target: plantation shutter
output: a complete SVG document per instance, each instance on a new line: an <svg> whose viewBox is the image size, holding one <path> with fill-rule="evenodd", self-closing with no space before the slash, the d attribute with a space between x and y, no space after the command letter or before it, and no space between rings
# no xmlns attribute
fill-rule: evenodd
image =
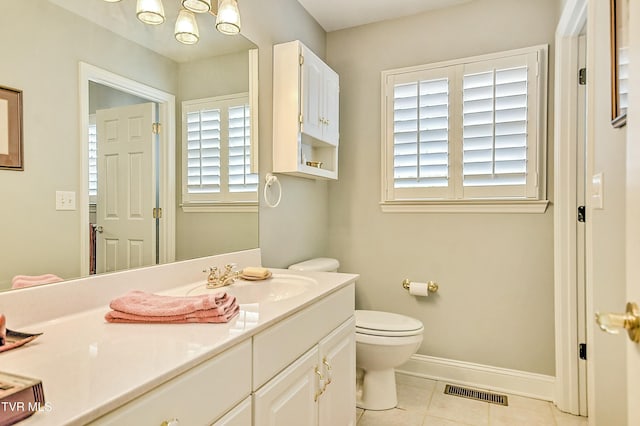
<svg viewBox="0 0 640 426"><path fill-rule="evenodd" d="M462 124L463 128L462 147L462 181L464 197L527 197L529 186L535 186L535 169L530 166L535 165L536 124L535 113L530 106L535 104L531 98L535 96L537 64L534 53L533 58L528 55L522 55L474 64L465 65L464 69L462 95Z"/></svg>
<svg viewBox="0 0 640 426"><path fill-rule="evenodd" d="M221 190L220 186L221 134L221 109L203 109L186 113L187 137L187 192L192 194L211 193L217 193Z"/></svg>
<svg viewBox="0 0 640 426"><path fill-rule="evenodd" d="M97 198L97 128L95 120L95 113L89 116L88 137L88 149L89 183L88 181L89 199L90 203L95 203Z"/></svg>
<svg viewBox="0 0 640 426"><path fill-rule="evenodd" d="M451 81L452 71L437 69L403 74L390 78L387 88L388 92L388 114L392 119L388 130L388 137L394 141L387 156L393 159L389 175L391 176L388 188L393 198L406 199L429 197L439 198L449 197L452 190L451 177L451 150L449 140L452 136L451 131L452 124L450 118L451 98L454 86Z"/></svg>
<svg viewBox="0 0 640 426"><path fill-rule="evenodd" d="M257 174L250 171L251 159L250 111L249 104L229 108L228 126L229 142L229 164L228 168L229 178L229 192L256 192L258 187L258 178Z"/></svg>

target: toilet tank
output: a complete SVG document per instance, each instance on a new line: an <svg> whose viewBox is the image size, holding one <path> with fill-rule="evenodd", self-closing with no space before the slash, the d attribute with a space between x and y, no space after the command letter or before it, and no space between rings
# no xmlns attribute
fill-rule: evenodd
<svg viewBox="0 0 640 426"><path fill-rule="evenodd" d="M340 265L338 260L330 258L315 258L291 265L288 269L292 270L301 271L318 271L333 272L337 272Z"/></svg>

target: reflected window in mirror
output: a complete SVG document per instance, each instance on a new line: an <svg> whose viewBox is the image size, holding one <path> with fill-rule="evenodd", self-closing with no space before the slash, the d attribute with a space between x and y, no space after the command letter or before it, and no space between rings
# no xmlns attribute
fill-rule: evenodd
<svg viewBox="0 0 640 426"><path fill-rule="evenodd" d="M183 144L183 208L210 206L215 208L223 206L228 210L238 207L257 206L258 175L251 172L251 122L248 92L230 95L182 102Z"/></svg>

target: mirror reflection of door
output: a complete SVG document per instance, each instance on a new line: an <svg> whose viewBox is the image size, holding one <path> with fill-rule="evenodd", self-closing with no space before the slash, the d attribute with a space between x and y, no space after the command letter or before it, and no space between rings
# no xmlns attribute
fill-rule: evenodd
<svg viewBox="0 0 640 426"><path fill-rule="evenodd" d="M149 265L157 263L157 243L159 238L156 220L153 214L158 202L157 163L156 159L158 138L151 130L157 116L157 104L91 82L90 99L93 106L90 110L95 112L95 147L89 149L90 157L95 157L95 167L90 165L89 175L90 201L90 225L91 231L90 251L91 273L110 272Z"/></svg>

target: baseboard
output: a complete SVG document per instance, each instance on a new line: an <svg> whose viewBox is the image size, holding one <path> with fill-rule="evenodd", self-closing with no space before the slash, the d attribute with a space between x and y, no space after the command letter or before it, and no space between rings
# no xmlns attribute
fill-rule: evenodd
<svg viewBox="0 0 640 426"><path fill-rule="evenodd" d="M549 401L553 401L555 377L545 375L465 362L416 354L411 357L407 362L396 369L397 373L420 377L472 387L501 392Z"/></svg>

